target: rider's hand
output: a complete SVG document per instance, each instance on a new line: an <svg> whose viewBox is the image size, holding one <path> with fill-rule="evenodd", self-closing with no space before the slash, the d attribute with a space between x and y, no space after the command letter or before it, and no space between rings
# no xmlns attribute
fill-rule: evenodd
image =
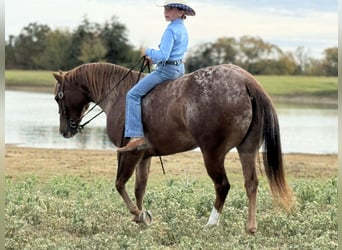
<svg viewBox="0 0 342 250"><path fill-rule="evenodd" d="M144 56L145 56L146 60L145 61L145 65L149 64L149 65L153 64L153 62L151 58L147 56L146 55L146 48L141 48L141 55Z"/></svg>

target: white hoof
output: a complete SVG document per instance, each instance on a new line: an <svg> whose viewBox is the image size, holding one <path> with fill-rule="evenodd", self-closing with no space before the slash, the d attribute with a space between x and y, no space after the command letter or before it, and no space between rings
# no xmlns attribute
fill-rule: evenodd
<svg viewBox="0 0 342 250"><path fill-rule="evenodd" d="M215 209L217 208L213 207L211 214L206 225L206 227L214 226L218 226L219 225L219 221L220 213Z"/></svg>

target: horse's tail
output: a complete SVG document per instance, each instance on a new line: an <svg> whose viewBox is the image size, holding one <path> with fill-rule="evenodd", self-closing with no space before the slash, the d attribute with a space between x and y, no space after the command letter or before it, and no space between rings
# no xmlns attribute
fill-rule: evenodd
<svg viewBox="0 0 342 250"><path fill-rule="evenodd" d="M262 135L261 139L263 143L263 160L267 177L269 181L272 194L274 198L275 198L288 210L290 209L293 203L293 194L285 179L283 164L281 144L279 124L276 111L272 103L271 99L263 88L253 77L254 81L253 81L246 85L248 91L252 101L253 111L253 118L258 122L261 129Z"/></svg>

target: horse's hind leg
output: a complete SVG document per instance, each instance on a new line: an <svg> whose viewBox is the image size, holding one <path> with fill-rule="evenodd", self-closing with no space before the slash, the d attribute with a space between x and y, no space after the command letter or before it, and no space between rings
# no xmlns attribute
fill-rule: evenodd
<svg viewBox="0 0 342 250"><path fill-rule="evenodd" d="M256 214L256 202L257 194L258 180L256 172L256 162L257 152L243 152L240 147L238 150L242 166L245 182L245 187L249 202L248 203L248 218L246 228L247 232L251 233L255 233L257 229Z"/></svg>
<svg viewBox="0 0 342 250"><path fill-rule="evenodd" d="M224 154L220 155L214 153L202 152L203 154L205 164L208 174L214 182L216 194L216 199L210 216L206 225L206 226L215 225L219 225L219 217L222 211L223 206L229 190L230 186L224 167Z"/></svg>

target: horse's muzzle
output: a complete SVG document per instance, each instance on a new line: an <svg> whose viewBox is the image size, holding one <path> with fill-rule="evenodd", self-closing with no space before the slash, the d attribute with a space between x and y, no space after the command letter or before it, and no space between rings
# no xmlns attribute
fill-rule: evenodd
<svg viewBox="0 0 342 250"><path fill-rule="evenodd" d="M75 121L71 119L66 122L63 127L60 127L60 132L64 138L70 138L77 134L77 133L81 131L82 127Z"/></svg>

